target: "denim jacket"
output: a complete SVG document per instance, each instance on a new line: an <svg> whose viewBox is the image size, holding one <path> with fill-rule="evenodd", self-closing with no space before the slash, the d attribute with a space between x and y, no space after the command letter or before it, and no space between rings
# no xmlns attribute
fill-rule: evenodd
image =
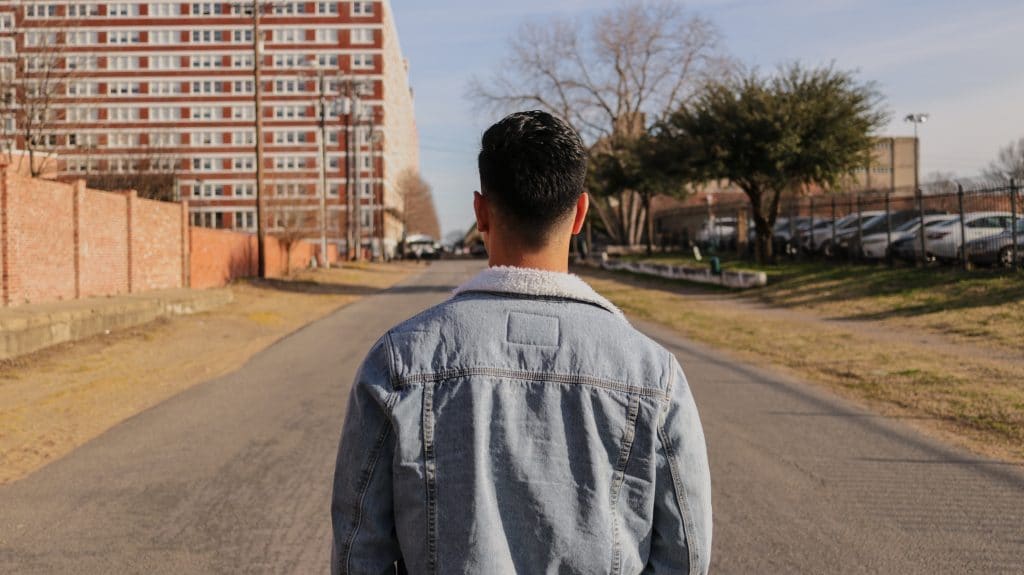
<svg viewBox="0 0 1024 575"><path fill-rule="evenodd" d="M351 392L336 467L332 505L333 535L332 572L341 574L394 573L620 573L706 573L709 567L712 529L709 472L704 437L694 400L680 365L670 353L632 328L618 309L574 275L506 267L487 269L458 289L451 299L393 328L375 344L358 373Z"/></svg>

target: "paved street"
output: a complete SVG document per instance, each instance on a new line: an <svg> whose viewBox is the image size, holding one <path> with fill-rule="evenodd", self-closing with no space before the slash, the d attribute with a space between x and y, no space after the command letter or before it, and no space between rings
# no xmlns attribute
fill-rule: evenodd
<svg viewBox="0 0 1024 575"><path fill-rule="evenodd" d="M391 325L446 296L450 289L480 267L480 262L443 262L393 290L359 301L279 342L232 375L198 386L133 418L24 480L0 489L0 573L318 573L326 570L329 540L328 498L334 456L350 378L366 350ZM714 573L1024 573L1024 474L1019 467L985 462L922 437L899 421L873 416L812 387L728 361L661 328L645 324L640 327L676 352L688 374L707 430L715 491Z"/></svg>

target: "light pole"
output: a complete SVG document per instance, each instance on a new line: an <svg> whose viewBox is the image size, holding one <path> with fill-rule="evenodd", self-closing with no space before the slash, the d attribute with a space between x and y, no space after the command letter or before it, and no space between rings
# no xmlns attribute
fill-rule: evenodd
<svg viewBox="0 0 1024 575"><path fill-rule="evenodd" d="M319 220L320 242L320 261L321 267L328 267L327 254L326 219L326 199L328 187L326 166L327 162L327 132L326 128L327 116L327 101L324 69L317 65L316 56L309 56L308 65L316 66L319 97L319 175L320 185L319 202L320 216Z"/></svg>
<svg viewBox="0 0 1024 575"><path fill-rule="evenodd" d="M919 176L920 172L920 147L918 135L918 126L927 122L930 116L928 113L915 113L906 115L903 121L912 123L914 127L914 142L915 164L915 175L914 186L915 194L920 188Z"/></svg>
<svg viewBox="0 0 1024 575"><path fill-rule="evenodd" d="M254 76L254 109L255 121L256 187L255 191L256 199L257 254L258 266L258 278L266 278L265 253L265 230L263 214L264 158L263 122L261 101L262 97L262 84L261 75L263 50L260 21L260 14L262 7L260 0L253 0L252 5L253 30Z"/></svg>

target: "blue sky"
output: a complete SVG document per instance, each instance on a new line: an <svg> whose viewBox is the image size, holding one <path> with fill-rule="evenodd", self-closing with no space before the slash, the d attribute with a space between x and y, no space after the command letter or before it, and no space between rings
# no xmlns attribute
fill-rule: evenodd
<svg viewBox="0 0 1024 575"><path fill-rule="evenodd" d="M940 170L969 178L989 163L1000 147L1024 135L1024 66L1019 55L1024 51L1024 2L1016 0L697 0L684 3L688 9L712 20L723 34L724 48L743 63L769 70L781 63L799 60L808 64L836 63L839 68L859 71L859 78L877 82L893 117L887 135L912 135L912 128L900 119L909 112L929 112L933 119L922 128L922 174ZM409 60L421 141L421 169L433 187L444 233L465 229L472 223L471 192L479 186L474 162L480 135L496 118L481 116L464 97L468 81L474 74L483 77L506 55L506 41L524 19L556 15L584 17L616 3L612 0L522 0L509 2L480 0L392 0L403 51Z"/></svg>

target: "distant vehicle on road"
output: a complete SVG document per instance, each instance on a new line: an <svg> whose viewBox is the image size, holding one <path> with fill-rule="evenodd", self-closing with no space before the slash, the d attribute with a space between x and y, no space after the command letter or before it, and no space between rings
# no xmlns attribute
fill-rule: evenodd
<svg viewBox="0 0 1024 575"><path fill-rule="evenodd" d="M993 212L972 212L964 215L962 235L959 219L954 220L935 226L926 233L928 251L938 259L947 262L959 259L961 246L965 241L969 242L981 240L995 236L1010 228L1013 216L1008 212Z"/></svg>
<svg viewBox="0 0 1024 575"><path fill-rule="evenodd" d="M431 260L440 258L440 251L437 242L430 236L417 234L408 236L405 241L403 253L405 258L417 260Z"/></svg>
<svg viewBox="0 0 1024 575"><path fill-rule="evenodd" d="M699 245L713 245L727 249L735 247L737 236L737 222L736 218L730 217L720 217L707 219L696 235L696 240Z"/></svg>

